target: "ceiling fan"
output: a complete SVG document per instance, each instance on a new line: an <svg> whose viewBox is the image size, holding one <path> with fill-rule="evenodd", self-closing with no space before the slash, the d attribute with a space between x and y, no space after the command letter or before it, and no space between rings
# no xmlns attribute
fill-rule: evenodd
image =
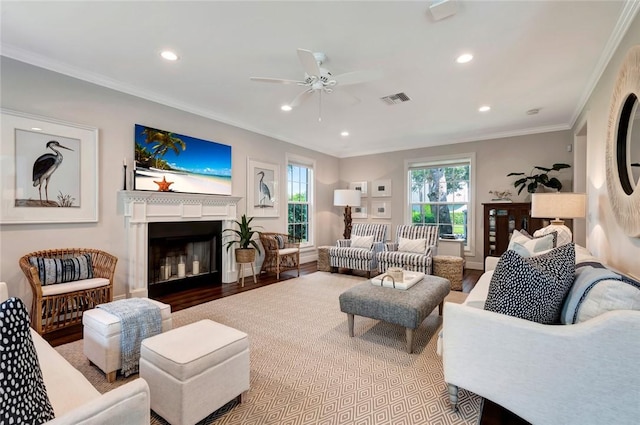
<svg viewBox="0 0 640 425"><path fill-rule="evenodd" d="M321 121L321 96L323 92L329 94L333 92L334 88L343 86L363 83L375 80L382 77L382 72L378 70L370 70L349 72L333 76L330 71L320 66L327 60L326 54L319 52L314 52L300 48L296 50L305 74L304 79L300 80L259 77L250 77L250 80L261 82L285 84L294 84L306 88L287 105L291 108L295 108L311 97L316 92L318 92L319 105L320 111L318 120ZM346 92L342 92L353 98L355 104L361 100Z"/></svg>

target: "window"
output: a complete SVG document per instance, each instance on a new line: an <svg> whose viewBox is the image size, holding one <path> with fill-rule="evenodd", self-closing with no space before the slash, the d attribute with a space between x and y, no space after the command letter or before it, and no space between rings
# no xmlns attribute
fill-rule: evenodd
<svg viewBox="0 0 640 425"><path fill-rule="evenodd" d="M439 237L461 239L465 241L465 248L471 248L472 233L470 228L472 223L471 213L472 175L472 167L473 157L468 155L445 159L429 160L418 162L412 162L408 164L408 193L410 217L410 222L417 225L436 224L439 228Z"/></svg>
<svg viewBox="0 0 640 425"><path fill-rule="evenodd" d="M313 162L300 159L293 160L289 157L287 167L287 182L288 202L287 200L288 212L287 217L288 233L300 239L302 246L309 246L313 245L312 231L313 203Z"/></svg>

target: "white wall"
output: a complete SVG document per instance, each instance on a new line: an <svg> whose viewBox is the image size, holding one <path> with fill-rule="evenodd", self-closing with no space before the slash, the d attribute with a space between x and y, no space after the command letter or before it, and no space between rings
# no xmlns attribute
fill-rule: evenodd
<svg viewBox="0 0 640 425"><path fill-rule="evenodd" d="M640 14L638 14L626 34L599 80L576 123L587 122L587 185L588 203L587 226L587 246L593 253L620 270L640 276L640 238L627 237L612 214L606 183L606 142L608 121L611 98L617 74L629 48L640 43ZM632 129L634 135L640 131L637 126ZM579 132L581 127L576 126L574 132Z"/></svg>
<svg viewBox="0 0 640 425"><path fill-rule="evenodd" d="M490 190L511 190L514 195L511 200L523 202L529 200L526 189L519 197L513 185L515 178L506 176L510 172L524 172L528 174L534 166L550 166L555 162L573 163L573 154L567 151L567 145L573 143L571 131L563 131L549 133L489 140L410 150L342 159L340 163L340 177L342 188L346 188L350 182L367 181L371 185L372 180L385 179L392 179L392 218L385 220L376 219L354 220L354 222L387 222L391 224L391 234L387 235L389 239L395 239L395 229L398 224L405 224L406 177L404 173L404 164L406 160L412 160L464 153L476 153L476 190L472 203L475 240L474 250L466 254L468 267L483 269L483 211L482 204L491 200ZM572 191L572 169L562 170L558 177L563 183L563 191ZM372 198L367 198L369 209L372 199L387 200L386 198Z"/></svg>
<svg viewBox="0 0 640 425"><path fill-rule="evenodd" d="M339 162L337 158L138 98L0 56L2 107L37 115L99 128L99 219L98 223L82 224L0 225L0 280L7 282L11 296L19 296L29 303L31 298L27 282L18 266L18 259L24 254L37 250L65 247L89 247L106 250L119 258L115 280L115 295L125 294L126 265L128 260L125 239L124 218L117 204L117 192L122 189L123 158L127 157L129 165L133 162L134 142L134 124L138 123L232 146L233 196L245 197L247 156L280 165L281 173L281 200L286 200L286 154L293 154L310 158L316 161L316 208L317 225L315 232L317 245L333 244L341 231L339 224L340 211L332 207L333 190L338 182ZM280 203L280 218L254 220L255 224L263 226L265 231L284 231L286 227L286 203ZM243 199L237 207L240 214L247 210Z"/></svg>

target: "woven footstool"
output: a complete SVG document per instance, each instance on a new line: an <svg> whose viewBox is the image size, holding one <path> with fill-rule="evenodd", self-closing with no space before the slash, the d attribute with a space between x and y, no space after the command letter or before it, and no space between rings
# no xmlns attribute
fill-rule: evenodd
<svg viewBox="0 0 640 425"><path fill-rule="evenodd" d="M454 256L441 255L433 257L433 275L445 278L449 280L451 285L451 290L461 291L463 278L464 260L462 257Z"/></svg>
<svg viewBox="0 0 640 425"><path fill-rule="evenodd" d="M83 326L83 347L84 355L95 365L105 373L108 382L112 382L116 380L117 371L121 369L121 327L120 318L100 308L96 308L85 311L82 318ZM172 328L171 306L158 301L149 299L149 301L158 306L160 309L162 321L162 331L165 332Z"/></svg>
<svg viewBox="0 0 640 425"><path fill-rule="evenodd" d="M150 387L151 409L173 425L193 425L235 398L241 402L250 385L250 366L249 343L247 334L227 326L208 320L202 320L143 340L141 348L140 369L140 376L146 380Z"/></svg>
<svg viewBox="0 0 640 425"><path fill-rule="evenodd" d="M450 284L448 280L439 277L426 275L424 279L406 290L397 289L372 285L371 281L367 281L344 292L339 296L340 308L342 312L347 313L350 338L354 336L354 315L376 319L406 327L406 349L408 353L413 353L413 346L414 332L428 315L438 306L440 316L442 312L444 298L450 293Z"/></svg>
<svg viewBox="0 0 640 425"><path fill-rule="evenodd" d="M329 251L332 246L319 246L318 249L317 270L319 271L330 272L331 270L330 262L329 257Z"/></svg>

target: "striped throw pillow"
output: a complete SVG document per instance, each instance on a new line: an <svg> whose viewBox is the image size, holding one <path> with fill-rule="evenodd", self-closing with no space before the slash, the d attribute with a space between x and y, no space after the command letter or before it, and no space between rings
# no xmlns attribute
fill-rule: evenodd
<svg viewBox="0 0 640 425"><path fill-rule="evenodd" d="M282 235L275 235L274 237L276 241L278 249L282 249L285 247L285 243L286 241L284 236Z"/></svg>
<svg viewBox="0 0 640 425"><path fill-rule="evenodd" d="M94 276L92 262L90 254L83 254L74 258L57 259L38 257L29 257L30 264L38 269L40 281L42 285L48 285L93 278Z"/></svg>

